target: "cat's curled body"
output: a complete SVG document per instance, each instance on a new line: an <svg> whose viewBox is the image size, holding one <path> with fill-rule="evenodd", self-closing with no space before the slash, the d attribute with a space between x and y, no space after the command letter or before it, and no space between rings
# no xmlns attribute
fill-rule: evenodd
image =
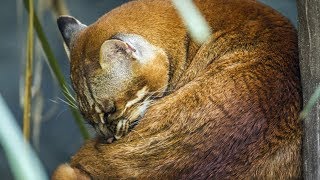
<svg viewBox="0 0 320 180"><path fill-rule="evenodd" d="M121 44L124 40L120 38L105 42L120 33L120 37L135 37L136 41L145 43L146 51L151 50L161 60L152 62L156 67L150 65L133 72L145 74L137 76L141 81L135 80L124 84L133 89L121 94L138 97L142 89L160 97L151 102L138 124L129 134L110 144L101 143L95 139L87 142L71 159L70 166L63 166L57 169L52 178L90 177L94 179L116 178L195 179L211 179L274 178L281 179L296 178L300 176L301 125L298 116L301 106L301 94L296 31L288 21L272 9L252 0L194 0L214 32L208 41L200 46L194 43L169 0L141 0L130 2L108 13L90 26L81 28L70 45L71 69L71 76L81 109L85 117L98 128L100 124L98 110L121 116L120 111L128 107L127 99L115 99L105 95L108 105L95 109L90 101L94 101L103 94L107 94L109 90L104 92L96 86L102 86L104 80L89 80L99 74L112 71L101 59L103 55L103 47L110 49L119 47L131 49L128 45ZM119 90L114 87L110 94ZM86 104L93 106L86 110ZM133 74L123 75L124 79ZM88 93L92 99L88 100ZM80 99L85 96L87 100ZM110 103L112 98L115 102Z"/></svg>

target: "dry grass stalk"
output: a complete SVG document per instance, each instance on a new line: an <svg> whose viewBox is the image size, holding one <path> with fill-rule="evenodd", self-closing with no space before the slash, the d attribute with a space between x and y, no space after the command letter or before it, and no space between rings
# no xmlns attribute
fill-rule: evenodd
<svg viewBox="0 0 320 180"><path fill-rule="evenodd" d="M34 20L33 22L34 15L33 0L29 0L29 6L30 10L29 15L29 20L27 36L27 48L25 76L24 100L24 104L23 123L23 133L26 140L30 140L30 126L31 106L31 97L32 77L32 71L33 51L33 38L34 40L33 33L34 29L33 26Z"/></svg>

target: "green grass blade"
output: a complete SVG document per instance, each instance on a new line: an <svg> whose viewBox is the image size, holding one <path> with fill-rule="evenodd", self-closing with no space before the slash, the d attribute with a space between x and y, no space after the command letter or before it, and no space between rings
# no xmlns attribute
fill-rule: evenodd
<svg viewBox="0 0 320 180"><path fill-rule="evenodd" d="M192 0L172 0L173 4L180 15L191 36L197 43L201 44L205 42L210 36L212 33L211 29L199 10L195 5Z"/></svg>
<svg viewBox="0 0 320 180"><path fill-rule="evenodd" d="M16 123L12 114L8 108L0 93L0 125L1 123L0 130L0 143L5 153L7 158L14 177L18 180L47 180L48 178L40 161L37 157L35 153L25 139L24 139L19 127Z"/></svg>
<svg viewBox="0 0 320 180"><path fill-rule="evenodd" d="M34 27L39 39L43 49L48 61L48 63L54 75L58 82L58 84L67 101L71 103L72 103L71 99L70 94L67 93L68 91L65 79L64 78L63 74L60 69L57 61L53 53L45 35L42 27L36 13L34 11ZM85 139L89 139L90 136L84 124L84 122L81 116L77 110L69 106L71 112L75 120L75 121L79 128L82 136ZM24 0L24 5L27 11L29 12L29 5L28 0Z"/></svg>

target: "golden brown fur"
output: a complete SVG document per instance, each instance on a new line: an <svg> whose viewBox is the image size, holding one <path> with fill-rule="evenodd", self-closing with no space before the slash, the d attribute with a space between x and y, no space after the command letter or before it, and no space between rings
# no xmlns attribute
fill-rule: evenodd
<svg viewBox="0 0 320 180"><path fill-rule="evenodd" d="M111 144L98 143L96 139L88 141L71 159L70 166L94 179L119 178L160 179L240 179L254 178L259 179L285 179L298 178L300 174L301 125L298 116L301 106L301 91L299 75L296 32L290 23L277 12L253 0L195 0L197 5L214 31L209 40L201 46L192 41L170 2L166 0L141 0L128 3L108 13L86 29L80 32L71 50L71 71L76 88L80 75L76 73L86 57L87 70L100 71L94 57L98 55L101 45L117 33L138 34L156 47L160 48L165 52L170 64L169 81L157 77L151 80L161 80L167 83L166 95L154 101L133 131L121 139ZM143 74L155 74L154 68L145 68ZM63 168L59 168L55 173L55 177L63 177ZM75 88L77 94L84 90ZM142 86L134 90L133 96ZM150 85L150 81L144 84Z"/></svg>

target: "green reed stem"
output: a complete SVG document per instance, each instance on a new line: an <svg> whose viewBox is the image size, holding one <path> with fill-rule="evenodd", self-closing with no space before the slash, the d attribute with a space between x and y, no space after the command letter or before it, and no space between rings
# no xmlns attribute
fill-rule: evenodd
<svg viewBox="0 0 320 180"><path fill-rule="evenodd" d="M0 92L0 125L1 123L0 130L0 146L2 149L4 154L8 161L8 164L12 172L14 179L19 180L47 180L48 177L41 162L32 148L28 142L24 140L24 139L19 126L16 121L12 113L8 107Z"/></svg>
<svg viewBox="0 0 320 180"><path fill-rule="evenodd" d="M67 93L69 91L68 90L64 76L59 67L58 62L56 59L44 33L43 29L39 20L36 13L34 11L34 27L39 39L43 49L48 61L48 63L54 75L58 82L58 84L61 90L67 101L71 104L72 104L72 99L71 95ZM79 128L83 139L89 139L90 136L84 124L84 122L81 115L80 115L79 111L70 106L69 107L71 112L73 116L75 121ZM29 4L29 0L24 0L24 5L29 14L30 11Z"/></svg>

